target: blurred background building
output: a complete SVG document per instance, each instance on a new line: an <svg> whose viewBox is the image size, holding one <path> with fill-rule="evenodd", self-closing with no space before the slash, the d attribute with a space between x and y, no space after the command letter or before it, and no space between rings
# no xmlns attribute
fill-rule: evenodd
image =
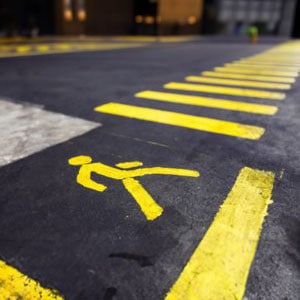
<svg viewBox="0 0 300 300"><path fill-rule="evenodd" d="M102 0L0 0L0 35L27 35L31 36L40 35L126 35L130 34L141 35L167 35L190 34L211 34L242 35L249 25L257 25L262 35L273 35L290 36L293 32L294 36L300 36L299 32L300 28L299 21L300 16L299 7L299 0L276 0L112 0L108 1Z"/></svg>

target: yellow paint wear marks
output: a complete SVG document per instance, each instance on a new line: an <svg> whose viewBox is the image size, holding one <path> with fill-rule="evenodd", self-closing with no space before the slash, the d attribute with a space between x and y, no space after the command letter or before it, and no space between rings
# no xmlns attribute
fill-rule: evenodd
<svg viewBox="0 0 300 300"><path fill-rule="evenodd" d="M141 98L152 100L162 101L174 103L178 103L188 105L202 106L206 107L237 111L245 112L250 113L257 114L274 115L279 109L275 106L264 105L258 104L254 104L246 102L242 102L211 98L180 94L159 92L153 91L144 91L139 93L134 96Z"/></svg>
<svg viewBox="0 0 300 300"><path fill-rule="evenodd" d="M230 67L218 67L214 70L220 72L244 74L261 75L265 75L287 77L297 77L299 73L295 72L278 71L262 70L256 70L243 68L239 68L235 67L236 68Z"/></svg>
<svg viewBox="0 0 300 300"><path fill-rule="evenodd" d="M247 87L263 88L270 89L276 89L287 90L291 88L291 85L287 84L271 83L265 83L254 81L239 80L219 79L205 77L195 76L189 76L185 78L185 80L193 82L207 83L214 84L229 85Z"/></svg>
<svg viewBox="0 0 300 300"><path fill-rule="evenodd" d="M260 236L264 220L267 213L268 205L272 203L271 199L274 180L274 174L270 172L266 172L243 167L231 191L224 202L204 237L177 280L164 300L194 300L198 299L213 300L224 300L232 299L241 300L244 294L247 280L252 261L253 261Z"/></svg>
<svg viewBox="0 0 300 300"><path fill-rule="evenodd" d="M264 128L248 125L247 125L210 118L194 116L180 113L173 112L128 105L117 103L108 103L95 108L95 111L124 117L137 119L145 121L155 122L163 124L182 127L201 131L238 137L247 139L256 140L260 139L265 132Z"/></svg>
<svg viewBox="0 0 300 300"><path fill-rule="evenodd" d="M123 169L129 169L137 167L143 166L143 163L138 161L134 162L125 162L116 164L117 167Z"/></svg>
<svg viewBox="0 0 300 300"><path fill-rule="evenodd" d="M172 82L165 85L164 84L164 88L169 89L183 90L190 91L209 93L229 95L257 98L276 100L281 100L285 99L285 94L283 93L272 92L259 90L231 88L216 86L210 86L206 85L194 84L180 83Z"/></svg>
<svg viewBox="0 0 300 300"><path fill-rule="evenodd" d="M0 260L0 300L16 300L20 299L25 300L61 300L64 298L60 296L57 291L42 287L39 282L28 277L20 272L16 269L8 265L4 262Z"/></svg>
<svg viewBox="0 0 300 300"><path fill-rule="evenodd" d="M235 63L229 63L224 65L227 67L252 69L265 70L285 71L292 72L297 72L299 73L300 68L298 67L279 66L271 66L263 65L265 66L251 64Z"/></svg>
<svg viewBox="0 0 300 300"><path fill-rule="evenodd" d="M290 83L295 83L295 79L286 77L267 76L251 75L245 74L225 73L219 72L207 71L202 73L203 76L213 77L222 78L238 79L249 80L258 81L271 82Z"/></svg>
<svg viewBox="0 0 300 300"><path fill-rule="evenodd" d="M155 167L149 168L141 168L130 170L122 170L117 168L127 169L144 165L139 161L118 163L116 168L99 162L93 163L91 156L77 156L68 160L69 165L80 166L80 168L76 179L78 184L92 190L99 192L104 192L108 187L98 182L95 182L92 178L92 173L112 179L121 181L126 189L132 196L144 214L147 220L152 221L159 217L163 212L163 208L158 205L152 197L145 189L135 177L141 177L147 175L169 175L191 177L199 177L200 175L198 171L174 168Z"/></svg>

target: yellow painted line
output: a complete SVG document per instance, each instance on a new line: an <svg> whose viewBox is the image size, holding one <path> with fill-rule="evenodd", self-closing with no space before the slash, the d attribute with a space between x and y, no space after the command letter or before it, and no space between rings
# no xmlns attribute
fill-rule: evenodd
<svg viewBox="0 0 300 300"><path fill-rule="evenodd" d="M240 96L245 97L258 98L276 100L281 100L285 99L285 94L283 93L265 91L259 90L232 88L223 87L217 86L212 86L197 84L171 82L163 86L167 89L172 89L190 91L209 93L229 95Z"/></svg>
<svg viewBox="0 0 300 300"><path fill-rule="evenodd" d="M293 66L291 67L295 66L300 68L300 64L284 63L274 61L270 61L254 59L240 59L242 60L234 61L232 62L235 63L241 63L249 65L249 64L253 65L252 64L259 66L263 66L265 65L270 66L268 65L282 67L288 66L287 67Z"/></svg>
<svg viewBox="0 0 300 300"><path fill-rule="evenodd" d="M0 58L5 58L23 56L30 56L45 55L54 54L73 53L78 52L99 51L103 51L114 50L125 49L136 48L145 46L145 44L141 44L129 43L125 44L119 43L109 43L107 44L99 44L98 46L94 45L88 45L80 47L75 45L70 45L69 48L66 44L62 45L56 45L54 44L50 47L54 47L48 51L30 51L33 50L30 46L30 49L24 46L20 49L15 49L19 52L9 52L5 53L0 51Z"/></svg>
<svg viewBox="0 0 300 300"><path fill-rule="evenodd" d="M116 103L109 103L96 107L95 111L119 116L164 124L169 125L182 127L196 130L225 135L233 136L246 139L257 140L261 138L265 131L265 129L257 126L247 125L215 119L190 115L174 112L148 108Z"/></svg>
<svg viewBox="0 0 300 300"><path fill-rule="evenodd" d="M8 265L4 262L0 260L0 299L5 300L11 299L12 300L16 299L33 300L63 300L63 297L60 296L57 291L42 287L39 282L35 280L28 277L20 272L16 269Z"/></svg>
<svg viewBox="0 0 300 300"><path fill-rule="evenodd" d="M46 52L51 51L51 49L50 45L38 45L37 44L36 49L41 52Z"/></svg>
<svg viewBox="0 0 300 300"><path fill-rule="evenodd" d="M151 91L144 91L139 93L135 94L135 97L152 100L162 101L174 103L178 103L188 105L202 106L207 107L228 110L238 111L256 114L274 115L279 109L275 106L249 103L247 102L242 102L211 98L180 94L170 93Z"/></svg>
<svg viewBox="0 0 300 300"><path fill-rule="evenodd" d="M241 300L245 292L246 285L249 272L256 250L259 240L264 220L267 215L268 206L272 203L271 199L274 182L274 173L247 168L243 168L240 172L232 189L220 209L211 225L177 280L164 300L194 300L198 299L213 300L223 300L232 299Z"/></svg>
<svg viewBox="0 0 300 300"><path fill-rule="evenodd" d="M262 75L278 76L283 77L297 77L299 73L295 72L289 72L279 71L259 70L247 69L243 68L239 68L235 67L236 68L230 67L219 67L215 68L215 71L222 72L234 73L243 74Z"/></svg>
<svg viewBox="0 0 300 300"><path fill-rule="evenodd" d="M247 74L239 74L223 72L206 71L201 73L204 76L221 78L240 79L247 80L262 81L267 82L271 82L290 83L295 83L295 79L293 78L284 77L270 76L263 76Z"/></svg>
<svg viewBox="0 0 300 300"><path fill-rule="evenodd" d="M261 56L254 56L249 58L256 59L269 60L281 62L295 63L299 64L300 62L300 60L296 59L292 57L287 57L283 58L285 57L271 56L265 56L259 55Z"/></svg>
<svg viewBox="0 0 300 300"><path fill-rule="evenodd" d="M291 84L269 83L253 81L239 80L219 79L206 77L194 76L189 76L185 78L186 81L195 82L205 83L214 84L228 85L246 87L262 88L271 89L275 89L286 90L291 89Z"/></svg>
<svg viewBox="0 0 300 300"><path fill-rule="evenodd" d="M234 67L241 68L254 69L263 70L267 70L284 71L293 72L297 72L299 73L300 68L298 67L279 66L271 66L263 65L265 66L251 64L235 63L228 63L224 65L227 67L231 67L236 68Z"/></svg>
<svg viewBox="0 0 300 300"><path fill-rule="evenodd" d="M133 161L135 162L124 162L116 164L117 167L123 169L128 169L135 168L143 166L143 163L138 161Z"/></svg>
<svg viewBox="0 0 300 300"><path fill-rule="evenodd" d="M23 45L24 46L20 46L16 47L16 51L20 53L27 52L33 49L32 48L31 46Z"/></svg>

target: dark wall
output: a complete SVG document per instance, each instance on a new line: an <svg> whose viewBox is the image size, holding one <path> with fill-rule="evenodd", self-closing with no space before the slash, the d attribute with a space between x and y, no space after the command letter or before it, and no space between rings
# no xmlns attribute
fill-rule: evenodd
<svg viewBox="0 0 300 300"><path fill-rule="evenodd" d="M24 0L20 1L16 0L0 0L0 26L1 30L6 30L7 35L18 34L24 34L28 33L30 29L34 27L38 27L41 34L50 34L54 33L54 0Z"/></svg>
<svg viewBox="0 0 300 300"><path fill-rule="evenodd" d="M300 38L300 0L298 0L297 3L296 9L295 11L294 24L292 36L296 38Z"/></svg>
<svg viewBox="0 0 300 300"><path fill-rule="evenodd" d="M127 34L131 33L133 17L134 9L133 10L134 5L133 0L113 0L107 1L91 0L86 2L87 13L86 30L86 34L97 34L106 35L115 34Z"/></svg>

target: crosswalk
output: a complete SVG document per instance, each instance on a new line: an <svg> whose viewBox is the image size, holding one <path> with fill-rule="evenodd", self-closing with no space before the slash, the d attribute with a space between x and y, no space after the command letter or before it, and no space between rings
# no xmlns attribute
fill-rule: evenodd
<svg viewBox="0 0 300 300"><path fill-rule="evenodd" d="M200 75L187 75L184 82L169 82L162 86L167 91L144 90L135 94L136 98L184 105L206 107L216 109L236 111L244 113L273 116L279 111L275 101L283 101L286 97L286 92L291 89L299 75L300 67L300 60L296 55L300 48L300 42L295 41L282 44L264 52L216 67L212 70L205 71ZM261 126L256 126L234 122L229 120L214 119L203 116L196 116L173 111L162 110L132 105L127 105L115 102L110 102L94 108L97 112L145 121L154 122L171 126L176 126L201 131L246 139L258 140L265 134L265 129ZM270 104L251 103L252 99L271 101ZM214 95L223 95L233 97L233 99L218 98ZM249 102L240 101L237 97L247 98ZM201 93L201 95L195 95L190 93ZM190 92L186 95L181 91Z"/></svg>

